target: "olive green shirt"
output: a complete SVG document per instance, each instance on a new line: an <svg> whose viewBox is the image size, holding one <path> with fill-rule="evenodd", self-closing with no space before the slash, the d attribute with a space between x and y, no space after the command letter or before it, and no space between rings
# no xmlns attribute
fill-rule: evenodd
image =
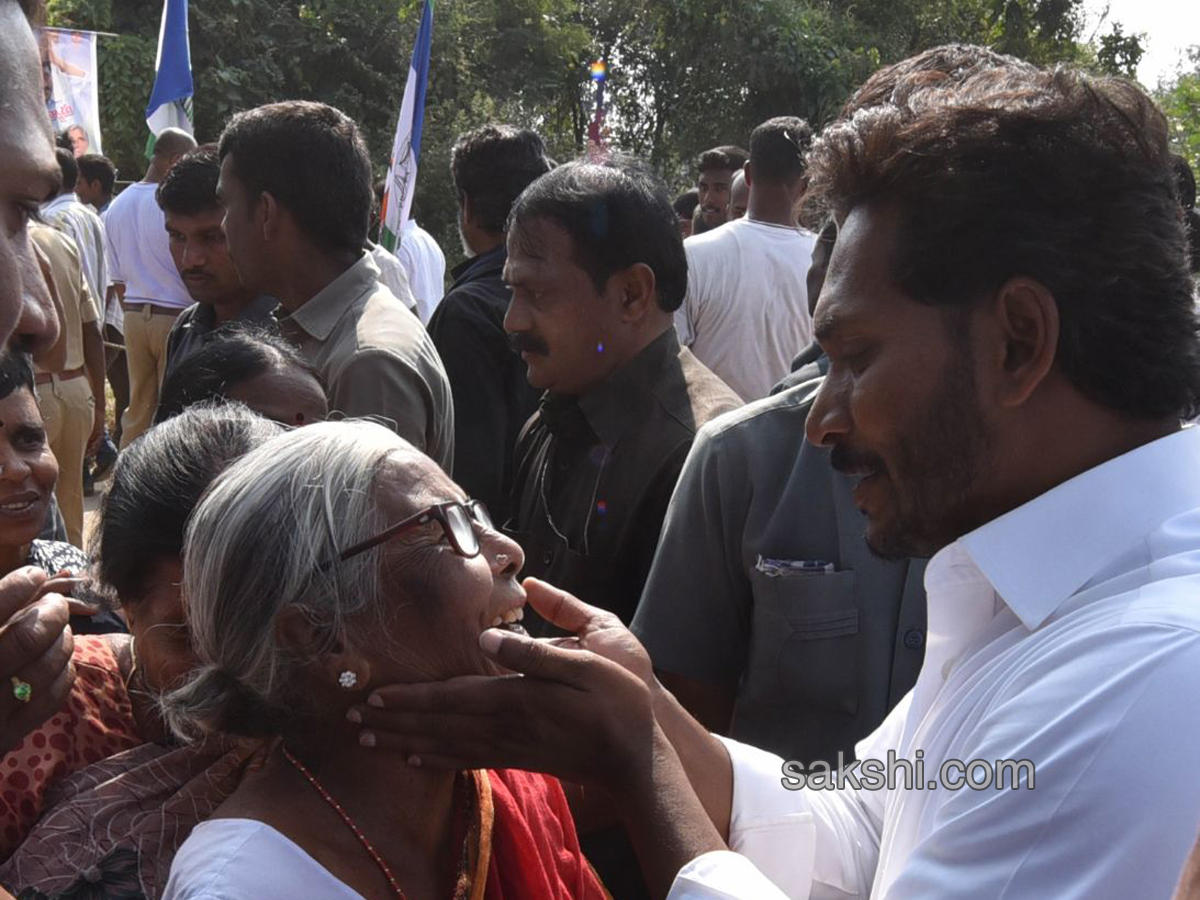
<svg viewBox="0 0 1200 900"><path fill-rule="evenodd" d="M370 417L391 428L451 473L454 445L453 403L449 383L436 349L420 321L379 280L380 271L372 259L366 254L297 310L279 317L280 332L315 366L325 385L331 413L357 418Z"/></svg>

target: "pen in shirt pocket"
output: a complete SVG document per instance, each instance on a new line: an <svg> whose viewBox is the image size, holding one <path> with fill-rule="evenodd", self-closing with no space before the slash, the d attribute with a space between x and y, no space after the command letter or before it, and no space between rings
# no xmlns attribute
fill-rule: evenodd
<svg viewBox="0 0 1200 900"><path fill-rule="evenodd" d="M823 560L790 560L770 558L765 558L760 554L757 558L755 569L770 577L775 577L799 575L820 575L833 574L835 570L834 564Z"/></svg>

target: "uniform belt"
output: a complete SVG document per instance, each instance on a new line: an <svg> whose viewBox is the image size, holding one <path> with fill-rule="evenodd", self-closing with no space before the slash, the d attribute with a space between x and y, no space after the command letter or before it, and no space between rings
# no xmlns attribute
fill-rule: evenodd
<svg viewBox="0 0 1200 900"><path fill-rule="evenodd" d="M155 304L147 303L127 303L123 301L121 304L124 311L137 313L149 308L151 315L164 315L177 316L182 310L182 308L166 307Z"/></svg>
<svg viewBox="0 0 1200 900"><path fill-rule="evenodd" d="M69 380L85 376L87 374L85 368L82 367L57 373L35 373L35 384L39 385L50 383L56 377L61 381Z"/></svg>

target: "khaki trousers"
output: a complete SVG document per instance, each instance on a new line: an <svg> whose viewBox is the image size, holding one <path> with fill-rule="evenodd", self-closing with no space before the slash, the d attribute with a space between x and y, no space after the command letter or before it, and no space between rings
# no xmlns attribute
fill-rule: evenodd
<svg viewBox="0 0 1200 900"><path fill-rule="evenodd" d="M66 526L69 542L82 549L84 516L83 467L87 444L94 422L94 402L88 379L84 376L63 380L54 374L51 381L36 386L37 399L47 432L48 444L59 465L59 473L55 491L58 504Z"/></svg>
<svg viewBox="0 0 1200 900"><path fill-rule="evenodd" d="M165 369L167 337L179 311L153 307L149 304L133 305L139 308L126 308L124 322L125 351L129 376L130 394L129 405L121 419L122 429L120 445L122 450L150 427L157 406L159 390Z"/></svg>

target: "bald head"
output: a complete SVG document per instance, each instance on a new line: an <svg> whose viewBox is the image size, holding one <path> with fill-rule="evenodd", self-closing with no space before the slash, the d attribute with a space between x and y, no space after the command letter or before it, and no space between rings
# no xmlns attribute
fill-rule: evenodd
<svg viewBox="0 0 1200 900"><path fill-rule="evenodd" d="M173 161L179 157L197 147L197 143L192 135L181 129L170 127L160 132L156 139L153 153L155 158Z"/></svg>

